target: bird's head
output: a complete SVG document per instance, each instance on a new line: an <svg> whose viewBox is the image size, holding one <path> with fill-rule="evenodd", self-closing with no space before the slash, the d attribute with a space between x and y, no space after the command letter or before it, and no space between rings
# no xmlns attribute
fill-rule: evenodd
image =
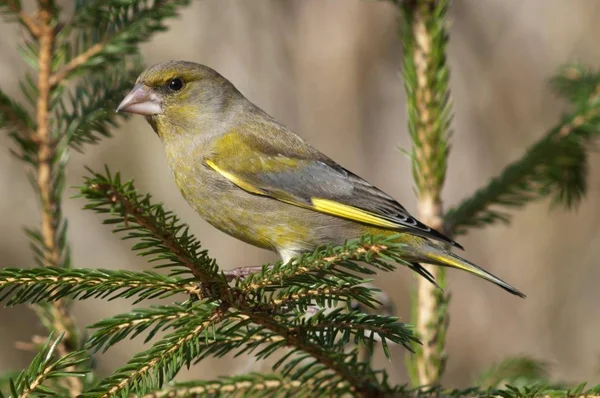
<svg viewBox="0 0 600 398"><path fill-rule="evenodd" d="M216 117L235 101L242 96L229 81L212 69L200 64L184 61L170 61L155 65L145 70L138 78L133 88L122 101L117 108L117 112L126 112L145 116L158 134L163 135L162 126L168 126L172 128L184 128L200 124L203 119L212 119Z"/></svg>

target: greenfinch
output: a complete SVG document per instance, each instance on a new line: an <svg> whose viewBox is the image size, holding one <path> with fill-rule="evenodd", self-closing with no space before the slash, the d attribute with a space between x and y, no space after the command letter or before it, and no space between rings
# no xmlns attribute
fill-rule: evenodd
<svg viewBox="0 0 600 398"><path fill-rule="evenodd" d="M249 244L274 251L286 262L321 245L341 245L347 240L369 233L373 235L398 235L398 242L403 243L402 256L413 270L435 283L429 272L418 263L425 263L462 269L494 283L512 294L525 297L520 291L474 264L447 250L444 245L462 248L457 243L411 216L405 208L390 196L320 152L244 97L231 82L209 67L186 61L169 61L150 67L139 76L133 88L120 104L117 111L143 115L162 141L173 177L184 198L207 222L222 231Z"/></svg>

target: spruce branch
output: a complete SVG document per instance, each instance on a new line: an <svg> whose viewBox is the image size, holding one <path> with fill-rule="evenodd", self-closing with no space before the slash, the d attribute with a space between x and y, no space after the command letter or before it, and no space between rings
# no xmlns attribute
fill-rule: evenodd
<svg viewBox="0 0 600 398"><path fill-rule="evenodd" d="M0 13L4 14L8 17L16 17L22 26L26 28L32 37L39 37L41 33L41 30L39 26L39 22L34 19L23 11L20 0L5 0L0 3Z"/></svg>
<svg viewBox="0 0 600 398"><path fill-rule="evenodd" d="M259 398L271 396L284 397L309 397L313 391L311 384L289 379L277 374L265 374L252 373L244 375L221 378L217 380L205 381L196 381L173 383L168 387L156 392L145 395L144 398L187 398L205 396L255 397Z"/></svg>
<svg viewBox="0 0 600 398"><path fill-rule="evenodd" d="M318 283L307 286L292 286L278 290L270 294L265 294L265 306L276 312L284 310L287 311L306 312L309 308L315 305L322 307L336 307L340 302L349 304L356 303L364 306L367 308L374 308L378 303L374 300L373 290L357 284L353 285L345 282L338 286Z"/></svg>
<svg viewBox="0 0 600 398"><path fill-rule="evenodd" d="M58 145L69 146L81 152L84 144L94 144L104 137L110 137L110 129L116 127L118 119L127 118L125 114L114 112L123 94L143 69L139 56L127 58L116 65L115 69L101 75L97 74L88 79L81 80L69 95L67 100L63 99L58 103L56 113L54 118L57 122L57 129L63 132Z"/></svg>
<svg viewBox="0 0 600 398"><path fill-rule="evenodd" d="M217 306L213 303L205 302L200 302L192 305L182 304L174 303L176 304L161 306L152 306L149 308L135 309L130 313L118 315L104 320L90 326L91 329L98 329L89 339L86 344L86 348L96 351L102 350L104 352L111 346L128 337L132 339L141 333L148 330L148 334L144 341L145 344L152 339L158 332L170 329L178 329L191 320L211 311Z"/></svg>
<svg viewBox="0 0 600 398"><path fill-rule="evenodd" d="M140 62L128 56L137 52L136 45L149 38L151 34L165 29L163 21L175 15L175 9L186 1L109 1L77 2L72 21L66 24L59 23L59 9L52 0L39 0L35 18L25 14L18 0L7 0L0 3L0 12L17 18L33 37L20 48L25 61L34 68L37 78L27 74L20 87L35 110L35 117L30 117L25 109L0 92L0 128L8 128L18 148L15 155L31 166L30 176L41 205L41 229L27 229L36 263L44 267L70 267L70 254L67 237L67 223L62 214L62 199L69 146L79 149L86 143L95 143L115 125L116 115L112 112L119 96L141 70ZM58 348L62 355L79 348L78 332L69 313L69 302L63 296L40 284L21 288L38 300L42 297L51 298L50 302L40 303L34 307L45 326L65 334ZM106 68L108 60L120 69L81 82L69 96L70 104L63 97L66 79L95 69ZM65 378L71 384L69 395L77 395L82 387L76 378ZM95 19L93 24L89 24L92 15ZM80 289L77 294L86 295ZM67 291L78 291L69 287Z"/></svg>
<svg viewBox="0 0 600 398"><path fill-rule="evenodd" d="M352 342L356 345L368 346L373 344L375 335L381 343L387 359L391 359L386 341L388 340L396 344L400 344L412 352L412 344L418 342L406 324L400 323L396 317L356 312L346 312L341 308L330 311L322 310L308 318L301 318L295 327L300 331L305 332L308 337L313 339L319 344L325 346L333 346L337 344L347 344Z"/></svg>
<svg viewBox="0 0 600 398"><path fill-rule="evenodd" d="M28 303L53 302L65 299L80 299L99 298L111 300L118 298L129 298L139 296L134 303L153 298L166 298L178 293L182 293L196 296L199 292L197 286L187 280L165 276L152 272L134 272L126 271L53 268L33 268L29 269L9 268L0 269L0 301L8 300L6 304L10 306Z"/></svg>
<svg viewBox="0 0 600 398"><path fill-rule="evenodd" d="M113 375L105 379L96 387L82 394L82 398L96 398L129 397L131 392L141 395L160 389L164 381L173 379L183 365L190 366L201 349L203 343L210 338L210 333L206 333L209 329L221 321L227 314L217 307L211 311L201 314L197 312L195 317L190 319L184 325L155 344L148 350L138 354L124 366L113 373Z"/></svg>
<svg viewBox="0 0 600 398"><path fill-rule="evenodd" d="M7 129L10 131L23 132L25 136L31 135L31 131L35 130L35 124L28 113L20 104L10 98L7 94L0 90L0 129Z"/></svg>
<svg viewBox="0 0 600 398"><path fill-rule="evenodd" d="M346 383L348 390L360 395L369 395L383 387L377 380L374 372L362 365L357 369L355 354L350 358L343 352L344 344L338 344L334 347L322 347L323 335L315 332L310 339L296 330L298 318L295 316L267 311L251 292L245 292L239 287L247 281L236 280L235 286L230 286L214 261L200 248L200 244L174 214L164 211L160 205L152 205L149 195L138 195L132 182L122 183L119 174L113 175L107 170L105 174L92 173L81 188L81 194L90 202L85 208L110 215L107 223L116 225L116 230L126 233L125 237L142 240L132 248L154 261L162 261L161 267L185 267L201 285L204 298L220 302L220 309L229 310L244 321L237 327L245 326L244 336L266 334L258 341L262 345L267 337L271 343L256 355L261 358L283 347L291 347L294 358L286 357L289 361L284 369L291 369L307 356L315 360L294 373L299 377L313 368L311 372L324 373L320 377L324 389L340 383ZM334 248L303 256L298 262L301 266L294 268L302 273L307 273L302 266L308 264L308 259L320 260L324 265L334 260L350 270L372 273L372 269L350 262L351 256L368 261L383 269L394 269L393 265L385 261L398 259L398 250L393 250L391 238L370 238L371 245L366 240L350 243L345 248ZM216 345L226 352L236 348L230 339ZM249 340L239 340L238 344L247 344ZM276 264L274 276L281 271ZM272 285L272 280L265 282L265 286ZM262 278L269 268L265 266ZM285 277L280 280L285 284Z"/></svg>
<svg viewBox="0 0 600 398"><path fill-rule="evenodd" d="M473 387L462 389L446 389L440 386L428 386L416 388L409 388L406 386L398 386L391 396L407 398L425 398L429 397L436 398L466 397L473 398L504 397L502 398L560 398L564 397L575 398L600 398L600 386L596 386L586 389L586 384L584 383L572 388L558 388L541 384L532 386L517 386L507 385L502 388L483 388Z"/></svg>
<svg viewBox="0 0 600 398"><path fill-rule="evenodd" d="M139 195L136 190L132 181L121 183L121 179L118 173L113 177L107 168L106 175L91 172L91 176L86 178L85 183L81 188L81 195L91 202L84 207L101 214L111 214L117 217L105 220L105 224L121 224L114 232L127 232L123 239L138 239L142 241L133 246L133 250L138 251L140 256L151 256L150 261L167 261L160 267L183 267L194 275L200 281L208 285L216 283L222 285L227 283L218 273L218 268L215 261L209 257L206 251L201 249L200 242L190 234L187 226L181 223L178 217L171 212L165 212L161 205L151 205L151 195Z"/></svg>
<svg viewBox="0 0 600 398"><path fill-rule="evenodd" d="M48 385L44 383L53 379L72 378L79 378L85 375L85 371L74 370L80 365L89 361L88 354L84 351L71 352L64 356L60 356L60 352L59 347L64 336L62 334L54 339L52 333L40 351L33 359L28 367L22 371L13 379L9 382L11 396L14 398L26 398L32 396L64 396L65 392L59 385Z"/></svg>
<svg viewBox="0 0 600 398"><path fill-rule="evenodd" d="M409 131L412 141L412 169L418 195L420 220L435 230L443 230L443 207L441 199L441 191L445 179L450 145L449 140L452 115L449 84L449 68L446 62L446 47L448 40L445 17L449 4L449 0L405 0L399 4L404 23L403 32L404 55L402 72L407 99L409 126ZM424 278L419 278L416 298L413 302L417 334L424 344L416 348L416 355L411 358L409 364L417 378L412 384L437 384L444 370L446 356L443 343L448 323L448 315L445 310L450 297L441 291L445 286L445 272L444 268L422 265L438 283L440 290Z"/></svg>
<svg viewBox="0 0 600 398"><path fill-rule="evenodd" d="M167 30L164 21L168 18L176 17L178 8L189 4L189 0L126 0L93 0L93 1L76 1L75 16L69 25L69 29L62 32L59 52L63 61L49 79L49 85L54 86L65 83L71 78L88 71L103 69L112 64L120 62L123 56L136 52L139 44L150 39L153 34ZM75 39L70 38L75 34Z"/></svg>
<svg viewBox="0 0 600 398"><path fill-rule="evenodd" d="M62 220L61 195L64 183L64 168L66 164L66 155L56 151L51 130L50 113L54 96L58 94L50 87L49 80L54 63L54 50L58 12L53 2L40 0L38 4L37 21L37 30L34 38L35 44L28 44L30 62L37 68L37 85L30 81L32 100L35 96L35 123L23 117L25 111L16 107L13 101L11 108L14 116L20 116L21 123L12 123L18 129L11 134L24 153L19 157L32 165L31 180L40 199L41 211L41 231L28 230L37 263L45 267L53 267L70 266L70 257L66 237L67 224ZM77 350L79 345L76 328L68 310L68 303L58 299L53 304L34 307L43 322L50 330L55 330L65 334L58 343L56 348L61 356L67 356L69 352ZM77 395L82 389L81 381L75 377L66 377L62 380L66 383L70 395ZM1 101L5 106L7 101ZM17 3L17 10L21 10Z"/></svg>
<svg viewBox="0 0 600 398"><path fill-rule="evenodd" d="M600 95L600 72L589 68L579 64L571 64L561 67L557 74L549 81L550 86L556 94L565 98L575 105L584 104L594 97Z"/></svg>
<svg viewBox="0 0 600 398"><path fill-rule="evenodd" d="M54 17L53 8L48 1L41 2L39 11L41 24L40 29L38 64L38 96L36 110L37 129L35 139L38 145L38 157L37 180L42 202L42 236L46 250L45 261L47 266L54 266L58 264L60 254L57 249L56 228L57 222L54 218L54 211L57 204L52 196L52 166L53 151L50 133L49 117L51 89L49 82L53 60L53 50L55 35L53 24Z"/></svg>
<svg viewBox="0 0 600 398"><path fill-rule="evenodd" d="M242 280L238 280L238 286L244 293L254 293L282 286L285 281L291 285L302 282L302 278L311 273L318 275L325 272L343 278L350 276L349 271L370 275L375 274L372 268L383 271L392 271L396 269L394 262L409 266L397 253L403 244L393 242L398 236L380 237L365 236L359 239L349 241L340 247L326 247L311 253L304 254L290 264L276 263L272 267L264 266L259 272L249 275ZM370 266L363 266L357 262L366 262Z"/></svg>
<svg viewBox="0 0 600 398"><path fill-rule="evenodd" d="M500 221L506 223L510 221L512 215L503 209L519 208L528 203L551 196L553 205L561 205L569 208L577 205L587 190L587 149L600 137L600 73L574 66L565 68L558 76L553 79L553 84L558 93L574 102L575 108L572 113L566 116L543 137L530 147L522 158L507 166L499 176L494 178L455 208L448 211L446 217L447 228L457 234L465 234L469 228L486 226Z"/></svg>

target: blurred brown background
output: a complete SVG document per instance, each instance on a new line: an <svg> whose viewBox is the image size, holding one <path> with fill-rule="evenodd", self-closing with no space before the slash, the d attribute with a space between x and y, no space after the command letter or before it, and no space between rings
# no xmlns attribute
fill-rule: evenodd
<svg viewBox="0 0 600 398"><path fill-rule="evenodd" d="M224 74L248 97L328 155L391 194L416 214L409 163L398 148L409 148L403 85L399 75L401 53L396 10L389 3L351 0L197 0L168 25L172 28L142 47L148 65L170 59L184 59L207 64ZM522 301L487 283L462 273L450 271L451 321L448 343L449 361L445 381L448 386L467 386L477 373L505 357L524 354L548 361L552 375L561 380L600 382L600 309L600 266L600 155L590 155L589 193L576 212L549 211L548 202L529 206L515 215L513 224L474 231L462 240L468 258L510 282L529 295ZM449 172L444 197L447 207L454 206L523 153L527 147L557 122L566 105L551 94L546 82L564 62L578 61L600 67L600 3L596 0L484 0L456 0L450 9L451 37L449 49L455 117ZM183 200L170 177L159 141L141 117L124 124L112 137L71 158L68 185L81 184L84 164L99 169L105 162L128 178L135 178L140 189L148 191L187 221L208 250L226 268L272 261L275 256L225 236L202 221ZM20 162L9 155L10 142L6 134L0 134L0 174L0 266L29 267L33 261L22 227L38 225L38 207ZM81 211L82 199L65 199L65 213L69 217L74 264L78 267L144 270L150 267L129 251L129 244L120 241L93 213ZM33 312L24 307L0 309L0 371L23 368L32 354L14 349L14 341L28 339L32 333L44 333ZM21 99L18 84L25 66L15 50L21 39L19 28L4 21L0 23L0 87ZM409 293L416 283L410 271L403 269L379 279L378 285L392 295L401 319L409 320ZM131 301L81 301L74 306L77 322L82 326L131 309ZM194 377L206 378L246 371L247 359L207 360L191 370ZM142 345L139 340L118 345L99 359L99 369L105 373L126 362ZM378 356L377 363L388 368L395 381L405 381L404 350L394 346L392 365Z"/></svg>

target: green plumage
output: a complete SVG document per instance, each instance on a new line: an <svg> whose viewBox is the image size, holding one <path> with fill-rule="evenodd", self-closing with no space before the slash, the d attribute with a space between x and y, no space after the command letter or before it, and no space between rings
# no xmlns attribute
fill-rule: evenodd
<svg viewBox="0 0 600 398"><path fill-rule="evenodd" d="M480 268L443 248L441 243L461 247L440 233L419 222L391 197L330 159L247 100L229 81L208 67L188 62L175 61L152 66L140 76L133 90L121 103L119 110L145 115L164 145L167 159L176 183L185 198L200 215L218 229L250 244L277 252L286 261L319 245L330 244L338 245L349 239L366 234L401 234L399 240L408 245L404 256L421 275L431 279L417 263L424 262L462 269L495 283L513 294L524 296L521 292Z"/></svg>

